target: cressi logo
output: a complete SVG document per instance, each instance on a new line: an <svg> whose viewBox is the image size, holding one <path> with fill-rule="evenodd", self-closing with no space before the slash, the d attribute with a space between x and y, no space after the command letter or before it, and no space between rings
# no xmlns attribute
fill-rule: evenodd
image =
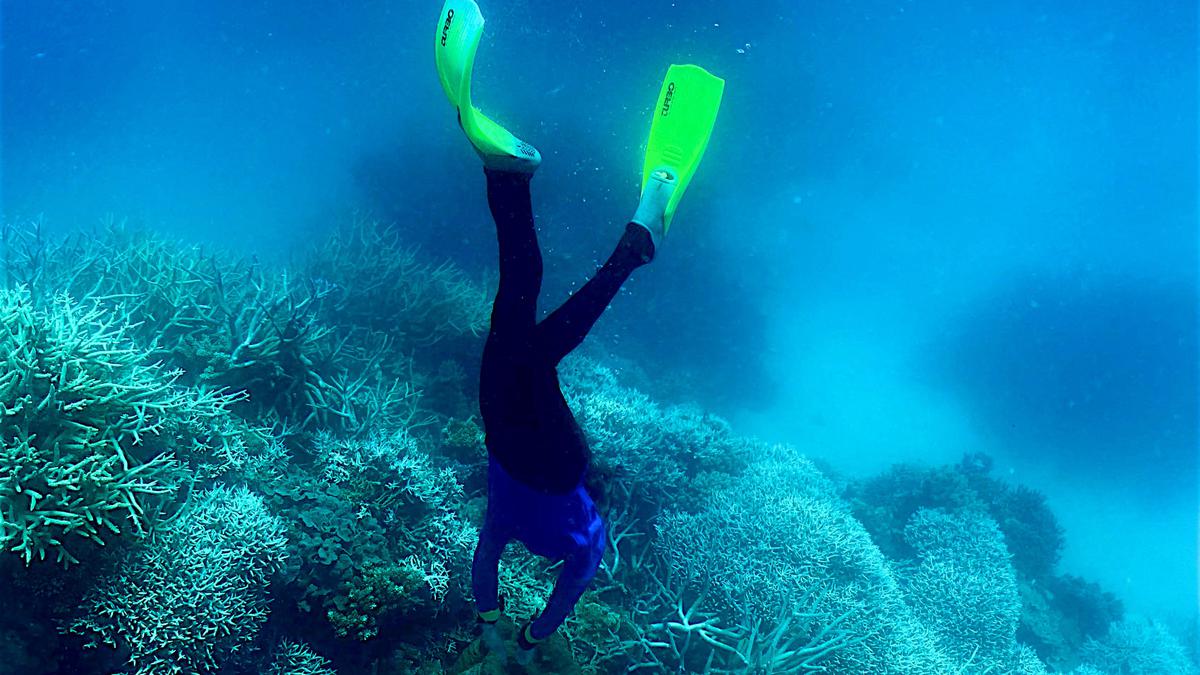
<svg viewBox="0 0 1200 675"><path fill-rule="evenodd" d="M444 48L447 44L448 32L451 26L454 13L454 9L449 9L446 16L441 35L441 44Z"/></svg>
<svg viewBox="0 0 1200 675"><path fill-rule="evenodd" d="M668 115L675 90L675 82L670 82L667 86L660 115L664 117Z"/></svg>

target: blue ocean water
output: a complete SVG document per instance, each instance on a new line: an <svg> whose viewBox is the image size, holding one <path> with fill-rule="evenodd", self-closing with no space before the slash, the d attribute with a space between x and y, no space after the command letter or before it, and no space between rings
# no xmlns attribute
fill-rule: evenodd
<svg viewBox="0 0 1200 675"><path fill-rule="evenodd" d="M794 446L841 480L863 479L897 464L953 465L970 452L991 456L993 476L1042 492L1066 534L1059 571L1097 582L1132 611L1187 626L1200 612L1197 536L1200 391L1197 195L1197 8L1193 2L965 2L735 3L712 0L619 3L483 1L487 24L475 71L475 101L544 154L533 188L547 275L541 305L550 310L603 262L635 206L651 106L668 63L697 63L726 79L725 97L711 144L656 261L635 274L588 340L600 357L663 402L691 402L730 421L734 432ZM463 140L433 70L432 46L439 6L425 2L127 2L6 1L1 6L0 205L9 224L39 219L49 236L95 227L109 214L164 235L280 262L358 213L380 218L406 244L482 280L495 268L495 246L477 158Z"/></svg>

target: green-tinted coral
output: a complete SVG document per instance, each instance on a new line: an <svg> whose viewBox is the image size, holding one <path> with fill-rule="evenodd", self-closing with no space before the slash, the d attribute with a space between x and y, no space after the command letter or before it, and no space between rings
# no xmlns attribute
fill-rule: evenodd
<svg viewBox="0 0 1200 675"><path fill-rule="evenodd" d="M364 563L360 574L351 579L346 585L344 595L335 599L327 614L330 622L339 636L366 640L378 635L378 618L397 612L412 615L417 608L428 603L432 592L426 573L419 560L414 557L395 563L377 561Z"/></svg>
<svg viewBox="0 0 1200 675"><path fill-rule="evenodd" d="M438 465L428 453L422 450L411 428L385 434L356 439L319 438L315 448L316 465L324 482L340 489L344 500L377 519L388 530L389 538L403 553L403 558L415 553L436 567L454 571L458 585L466 586L461 577L466 572L468 559L477 538L477 530L460 516L464 492L452 469Z"/></svg>
<svg viewBox="0 0 1200 675"><path fill-rule="evenodd" d="M320 434L312 449L314 458L310 467L295 466L265 489L271 509L282 517L290 533L293 561L285 575L289 583L286 594L301 611L323 617L337 635L366 641L378 633L384 623L410 628L413 637L426 631L427 618L437 613L448 597L457 604L465 597L476 530L460 515L464 496L452 470L437 466L412 434L405 430L353 440Z"/></svg>
<svg viewBox="0 0 1200 675"><path fill-rule="evenodd" d="M284 476L262 487L269 510L280 517L286 528L290 555L282 577L287 585L280 593L301 612L325 617L345 588L361 571L364 564L370 561L384 560L387 556L387 539L378 521L372 516L358 512L350 503L341 500L341 489L318 482L300 467L292 467Z"/></svg>
<svg viewBox="0 0 1200 675"><path fill-rule="evenodd" d="M568 619L563 632L574 656L574 661L579 664L587 671L597 671L604 672L626 664L632 655L629 643L636 635L636 629L628 616L607 603L600 600L597 593L588 593L583 596L577 604L573 613Z"/></svg>
<svg viewBox="0 0 1200 675"><path fill-rule="evenodd" d="M451 417L442 428L443 451L447 456L465 463L479 463L486 458L485 437L482 427L474 418L460 419Z"/></svg>

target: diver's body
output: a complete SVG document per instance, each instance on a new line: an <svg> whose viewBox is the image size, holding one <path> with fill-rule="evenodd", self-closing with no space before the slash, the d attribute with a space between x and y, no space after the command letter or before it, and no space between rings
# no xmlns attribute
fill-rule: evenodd
<svg viewBox="0 0 1200 675"><path fill-rule="evenodd" d="M517 641L527 650L560 627L595 574L606 546L603 524L583 484L589 456L586 440L561 392L556 369L561 359L579 345L634 269L652 260L655 246L647 227L631 222L611 256L589 282L541 322L536 321L536 306L542 278L542 264L530 201L530 173L486 169L489 205L496 224L500 264L500 278L481 367L480 404L489 458L488 508L473 562L473 589L481 621L494 621L500 613L497 586L499 557L510 540L520 540L532 553L565 562L545 610L521 631Z"/></svg>
<svg viewBox="0 0 1200 675"><path fill-rule="evenodd" d="M546 608L520 630L518 661L529 662L535 644L552 634L566 619L598 569L605 547L604 525L584 485L589 456L587 442L560 390L556 366L583 340L634 269L651 261L664 237L678 201L700 162L718 112L724 81L696 66L670 66L655 108L644 164L640 201L614 252L590 280L544 320L537 321L537 302L542 280L542 262L531 205L530 181L542 158L536 149L484 115L471 101L471 75L484 21L475 0L446 0L435 34L436 63L443 90L457 111L459 124L484 164L489 205L497 230L500 276L481 367L480 406L488 453L488 507L473 560L472 583L484 643L503 660L507 653L495 627L501 612L498 590L498 562L508 542L520 540L532 553L564 562Z"/></svg>

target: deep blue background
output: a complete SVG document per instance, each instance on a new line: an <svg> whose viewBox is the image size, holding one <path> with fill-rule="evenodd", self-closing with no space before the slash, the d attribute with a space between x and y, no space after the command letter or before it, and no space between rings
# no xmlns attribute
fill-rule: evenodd
<svg viewBox="0 0 1200 675"><path fill-rule="evenodd" d="M484 1L488 24L476 71L476 103L539 147L546 160L534 184L548 274L544 303L549 308L602 261L633 209L649 111L667 63L696 61L728 80L715 139L658 261L639 273L595 332L594 343L642 365L664 398L696 398L754 433L795 444L849 471L874 471L892 461L954 461L963 451L991 451L1011 478L1045 489L1069 529L1066 568L1099 578L1138 608L1188 610L1196 607L1197 295L1196 9L1194 3L1066 2L508 2ZM435 2L22 2L3 0L2 204L9 220L42 216L51 230L91 226L110 213L186 237L279 257L358 212L386 218L434 257L455 259L474 276L493 266L494 249L477 160L460 137L431 67Z"/></svg>

